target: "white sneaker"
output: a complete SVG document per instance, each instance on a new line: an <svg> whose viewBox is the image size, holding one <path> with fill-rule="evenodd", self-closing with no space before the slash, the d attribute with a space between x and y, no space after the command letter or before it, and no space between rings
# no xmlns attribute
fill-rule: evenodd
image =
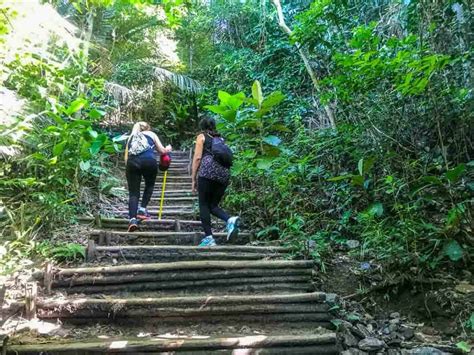
<svg viewBox="0 0 474 355"><path fill-rule="evenodd" d="M217 245L212 235L209 235L202 239L200 244L197 246L202 247L210 247L215 246Z"/></svg>
<svg viewBox="0 0 474 355"><path fill-rule="evenodd" d="M227 222L226 228L227 230L227 241L238 236L239 229L240 217L238 216L233 216L235 217L230 217Z"/></svg>

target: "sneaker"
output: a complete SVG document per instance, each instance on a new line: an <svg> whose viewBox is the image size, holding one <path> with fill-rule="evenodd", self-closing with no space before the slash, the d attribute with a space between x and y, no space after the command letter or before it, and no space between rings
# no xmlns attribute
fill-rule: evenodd
<svg viewBox="0 0 474 355"><path fill-rule="evenodd" d="M138 222L136 218L131 218L133 219L130 219L128 228L128 232L133 232L137 230L138 228Z"/></svg>
<svg viewBox="0 0 474 355"><path fill-rule="evenodd" d="M147 220L151 219L151 217L149 213L146 208L140 207L137 212L137 217L138 219L144 221L142 220Z"/></svg>
<svg viewBox="0 0 474 355"><path fill-rule="evenodd" d="M230 217L227 222L226 228L227 232L227 241L238 236L239 229L240 217L236 216L232 217Z"/></svg>
<svg viewBox="0 0 474 355"><path fill-rule="evenodd" d="M197 246L202 247L210 247L215 246L217 245L212 235L208 236L207 236L201 240L201 243Z"/></svg>

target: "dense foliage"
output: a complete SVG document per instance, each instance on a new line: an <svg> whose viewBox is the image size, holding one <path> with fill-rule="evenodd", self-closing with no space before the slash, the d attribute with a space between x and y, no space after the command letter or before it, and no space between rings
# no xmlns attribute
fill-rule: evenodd
<svg viewBox="0 0 474 355"><path fill-rule="evenodd" d="M310 4L306 2L287 2L283 7L287 23L292 30L290 39L279 27L272 3L252 1L240 2L215 2L212 7L195 7L178 34L182 56L192 76L206 83L208 95L205 101L214 102L219 89L218 104L207 108L221 118L220 128L238 152L234 173L233 193L226 200L242 213L248 223L260 230L259 238L278 238L285 243L310 252L322 261L334 249L344 245L348 239L361 241L360 258L382 263L390 270L404 273L408 268L415 274L449 265L461 267L472 265L473 250L472 225L473 162L472 157L473 88L472 81L472 34L473 14L468 2L425 2L317 0ZM269 95L286 98L271 110L259 114L258 90L250 90L254 80L259 80L265 92L282 91ZM297 51L297 46L306 54L321 87L316 91ZM323 106L330 106L335 113L337 130L327 129Z"/></svg>
<svg viewBox="0 0 474 355"><path fill-rule="evenodd" d="M179 1L74 0L49 2L74 27L74 37L69 30L52 34L35 47L26 44L0 52L5 65L1 69L1 85L29 104L15 122L3 123L0 145L18 148L18 156L2 158L1 185L2 231L8 237L0 252L9 255L7 268L15 265L14 255L35 252L67 259L80 257L81 251L74 245L51 246L34 239L39 232L47 233L69 218L79 209L93 210L108 156L120 149L102 130L101 126L119 130L139 118L150 122L160 135L174 144L190 142L197 129L199 111L219 117L219 127L236 151L232 189L226 202L242 214L248 226L257 230L260 240L277 239L318 259L322 266L333 251L356 239L360 244L357 257L383 264L389 271L417 274L445 267L459 268L472 266L473 253L472 220L473 173L472 148L473 98L473 8L468 1L404 1L314 0L284 1L279 19L276 10L281 1ZM0 0L3 17L0 23L0 41L8 40L17 10ZM330 127L329 111L334 115L335 127ZM67 32L72 38L67 41L57 40Z"/></svg>
<svg viewBox="0 0 474 355"><path fill-rule="evenodd" d="M98 196L100 188L111 188L100 179L107 172L109 156L120 151L121 147L114 142L101 127L105 118L110 120L124 112L117 111L121 104L138 109L141 91L114 83L123 73L124 67L131 67L137 60L146 60L149 68L163 60L163 55L156 51L156 41L160 32L174 26L182 11L182 1L166 1L161 5L148 5L149 1L76 0L72 1L50 1L51 5L34 2L27 4L0 1L0 34L2 66L0 70L1 77L2 111L0 142L2 150L0 172L0 227L2 238L0 246L0 271L5 272L20 267L22 262L30 262L28 257L34 254L59 260L74 259L84 256L83 246L51 239L51 232L72 221L77 212L96 212ZM147 95L158 98L163 92L159 85ZM137 40L145 38L140 47L135 52ZM21 110L10 112L9 107L21 106ZM32 28L24 28L26 20L30 21ZM151 68L147 77L151 86ZM134 81L130 71L129 80ZM171 78L177 79L162 69Z"/></svg>

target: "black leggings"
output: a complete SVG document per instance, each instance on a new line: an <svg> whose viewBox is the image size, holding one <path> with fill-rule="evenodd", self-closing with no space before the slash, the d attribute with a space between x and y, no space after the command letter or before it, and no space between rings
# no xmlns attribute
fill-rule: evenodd
<svg viewBox="0 0 474 355"><path fill-rule="evenodd" d="M200 217L205 235L206 236L212 235L211 222L211 214L227 222L229 215L222 209L218 206L225 193L227 186L218 182L201 177L198 177L198 191L199 201Z"/></svg>
<svg viewBox="0 0 474 355"><path fill-rule="evenodd" d="M141 159L132 157L128 159L126 169L126 175L129 193L129 218L136 218L139 200L141 180L143 175L145 182L145 187L141 203L141 207L146 208L152 196L158 169L158 164L156 159Z"/></svg>

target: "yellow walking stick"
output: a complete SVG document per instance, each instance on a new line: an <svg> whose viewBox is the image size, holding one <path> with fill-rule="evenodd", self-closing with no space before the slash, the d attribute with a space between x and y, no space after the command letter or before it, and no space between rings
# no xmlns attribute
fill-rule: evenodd
<svg viewBox="0 0 474 355"><path fill-rule="evenodd" d="M167 175L168 169L171 163L171 156L167 153L163 153L165 154L161 154L158 168L159 168L160 171L164 171L164 176L163 180L161 198L159 211L158 215L158 219L161 220L162 213L163 209L164 200L166 184Z"/></svg>
<svg viewBox="0 0 474 355"><path fill-rule="evenodd" d="M161 196L160 205L158 216L158 219L161 220L162 213L164 201L165 191L167 175L167 169L164 173L164 177L163 180Z"/></svg>

